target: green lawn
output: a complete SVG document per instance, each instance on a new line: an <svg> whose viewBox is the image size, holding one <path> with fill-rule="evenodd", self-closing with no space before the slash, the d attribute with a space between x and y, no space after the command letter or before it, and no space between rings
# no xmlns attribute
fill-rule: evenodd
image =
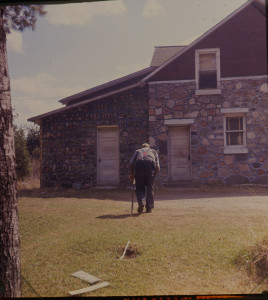
<svg viewBox="0 0 268 300"><path fill-rule="evenodd" d="M82 270L109 282L111 286L83 295L88 296L162 295L215 294L249 293L255 288L254 293L260 293L264 290L268 290L268 282L262 282L259 286L249 277L243 268L239 268L235 263L240 253L246 253L250 246L267 237L268 229L268 189L239 188L234 191L230 189L218 190L211 189L196 191L160 190L156 192L155 208L151 214L136 214L137 202L134 206L135 214L130 217L131 197L131 190L88 190L77 192L71 190L55 191L28 191L19 197L20 230L21 234L21 256L23 283L23 297L40 296L68 296L68 292L89 286L89 284L71 276L74 272ZM120 258L128 241L130 241L130 246L137 249L139 255L133 258Z"/></svg>

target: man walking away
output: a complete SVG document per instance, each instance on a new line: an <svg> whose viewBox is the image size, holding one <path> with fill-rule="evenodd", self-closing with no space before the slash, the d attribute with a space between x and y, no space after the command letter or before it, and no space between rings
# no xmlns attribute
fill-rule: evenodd
<svg viewBox="0 0 268 300"><path fill-rule="evenodd" d="M144 143L140 149L136 150L130 161L129 165L130 173L130 179L133 181L135 177L136 187L136 194L138 205L138 213L142 213L142 212L146 204L146 212L149 214L154 207L154 190L153 185L155 176L159 173L160 169L159 159L158 155L156 151L150 148L149 144ZM147 189L146 198L146 202L145 199L145 188Z"/></svg>

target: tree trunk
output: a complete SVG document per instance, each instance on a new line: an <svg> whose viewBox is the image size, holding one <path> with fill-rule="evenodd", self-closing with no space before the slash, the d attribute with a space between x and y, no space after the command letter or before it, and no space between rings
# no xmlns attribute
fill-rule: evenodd
<svg viewBox="0 0 268 300"><path fill-rule="evenodd" d="M0 6L0 298L5 297L21 297L20 260L20 245L19 230L16 181L15 164L15 155L14 140L10 86L10 80L8 70L6 43L6 35L3 28L3 10Z"/></svg>

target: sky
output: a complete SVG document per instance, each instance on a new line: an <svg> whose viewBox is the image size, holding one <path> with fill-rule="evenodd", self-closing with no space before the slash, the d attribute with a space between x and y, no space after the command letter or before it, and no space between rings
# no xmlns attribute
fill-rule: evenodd
<svg viewBox="0 0 268 300"><path fill-rule="evenodd" d="M14 121L18 126L31 125L26 119L63 107L59 100L66 97L143 69L149 67L155 46L172 46L187 45L204 33L246 2L248 0L116 0L112 1L89 2L47 5L45 6L46 16L38 18L35 31L13 32L7 36L8 61L11 84L12 105L17 115Z"/></svg>

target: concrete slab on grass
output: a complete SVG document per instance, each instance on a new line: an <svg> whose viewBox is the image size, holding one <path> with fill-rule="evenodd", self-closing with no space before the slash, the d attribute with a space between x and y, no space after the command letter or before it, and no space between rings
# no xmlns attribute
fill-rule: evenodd
<svg viewBox="0 0 268 300"><path fill-rule="evenodd" d="M101 280L101 279L98 278L90 274L83 271L78 271L76 272L72 274L70 274L74 277L76 277L88 282L91 284L95 283Z"/></svg>
<svg viewBox="0 0 268 300"><path fill-rule="evenodd" d="M109 283L107 282L101 282L103 283L99 283L95 285L85 288L73 291L71 291L68 293L72 296L78 295L89 292L93 291L97 289L103 288L104 287L109 286Z"/></svg>

